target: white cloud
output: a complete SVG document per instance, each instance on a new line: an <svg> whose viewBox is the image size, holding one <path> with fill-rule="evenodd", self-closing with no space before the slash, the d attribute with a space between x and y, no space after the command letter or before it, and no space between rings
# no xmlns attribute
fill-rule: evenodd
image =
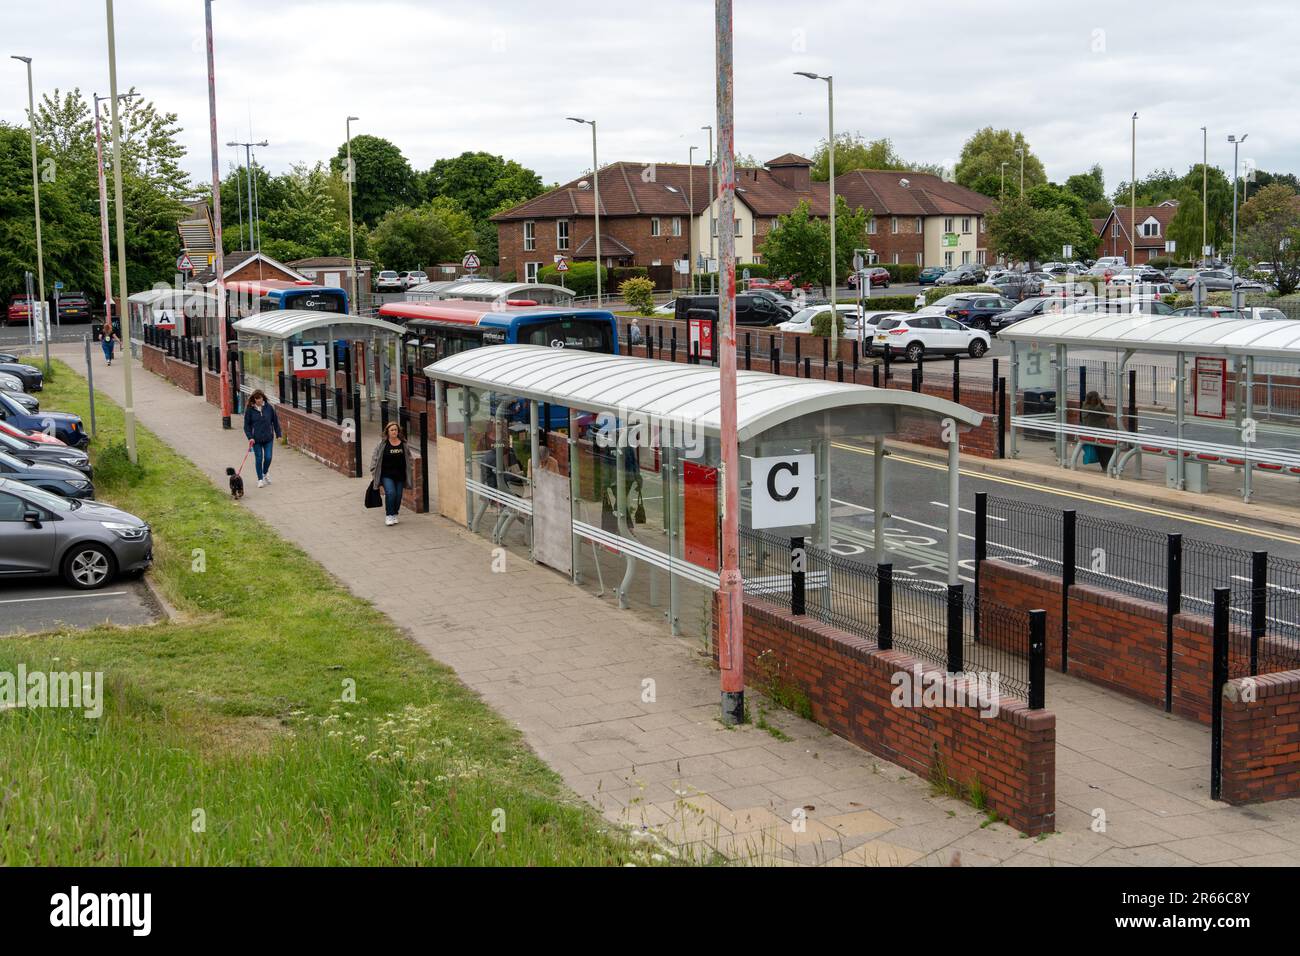
<svg viewBox="0 0 1300 956"><path fill-rule="evenodd" d="M1067 6L1004 0L969 6L934 0L872 4L842 0L797 4L742 0L735 10L737 150L764 159L788 151L810 153L827 128L824 86L790 75L796 68L836 74L836 129L892 138L901 155L916 161L951 164L969 133L984 125L1021 129L1057 181L1100 161L1111 189L1129 175L1129 115L1138 110L1138 172L1171 166L1180 172L1201 158L1201 125L1210 127L1210 162L1229 166L1228 132L1250 132L1250 157L1268 170L1300 170L1300 133L1283 113L1300 76L1290 45L1300 18L1293 3L1256 2L1227 9L1205 0L1186 0L1175 7L1114 2ZM269 139L260 159L272 169L329 158L342 141L348 113L362 117L352 129L393 139L417 168L468 149L484 149L520 160L550 181L564 181L591 164L589 132L563 121L568 114L598 119L601 160L685 161L689 144L704 145L714 114L713 5L706 0L610 3L589 9L510 0L471 3L217 0L214 6L220 139ZM119 0L117 10L119 88L135 85L163 109L178 113L196 180L208 176L208 119L201 1ZM38 92L59 88L108 93L104 7L98 0L56 1L5 10L6 53L33 55ZM0 120L22 122L27 88L20 63L0 70ZM235 156L222 145L223 168Z"/></svg>

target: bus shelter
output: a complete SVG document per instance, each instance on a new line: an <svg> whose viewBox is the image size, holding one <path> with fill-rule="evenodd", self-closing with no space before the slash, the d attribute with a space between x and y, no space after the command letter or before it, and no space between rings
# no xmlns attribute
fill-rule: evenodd
<svg viewBox="0 0 1300 956"><path fill-rule="evenodd" d="M1051 442L1056 463L1067 469L1097 460L1109 476L1120 479L1128 468L1141 475L1144 457L1164 460L1168 487L1199 492L1208 491L1213 469L1230 469L1239 476L1241 497L1250 502L1259 474L1300 477L1300 322L1283 321L1063 313L1024 320L999 333L1011 346L1011 452L1017 458L1028 448L1021 439L1045 438Z"/></svg>
<svg viewBox="0 0 1300 956"><path fill-rule="evenodd" d="M325 405L322 413L336 404L335 389L341 389L347 406L354 388L360 392L361 408L366 418L373 419L381 402L390 401L394 415L401 405L400 371L401 343L405 330L400 326L377 318L307 310L282 310L256 313L233 324L238 335L239 391L245 397L257 389L284 402L288 390L315 388Z"/></svg>
<svg viewBox="0 0 1300 956"><path fill-rule="evenodd" d="M216 315L216 298L198 288L177 289L169 286L143 291L129 296L127 309L130 347L133 356L138 357L143 344L145 327L164 328L179 337L200 335L203 329L205 315Z"/></svg>
<svg viewBox="0 0 1300 956"><path fill-rule="evenodd" d="M523 527L532 559L572 576L576 584L588 549L598 560L585 562L600 574L599 552L618 554L623 577L613 588L622 608L640 569L646 572L651 603L657 603L666 571L670 625L678 633L682 587L718 589L722 498L719 368L634 357L517 344L481 347L449 356L424 369L435 385L439 511L500 544L512 527ZM870 451L876 515L885 515L885 438L892 435L948 435L948 582L957 583L959 433L979 424L983 416L963 406L921 393L742 371L737 376L742 534L757 530L830 548L835 479L830 470L832 444L852 443ZM875 521L873 544L877 563L886 558L885 521ZM567 409L567 428L545 429L557 420L555 408ZM823 580L823 600L831 589Z"/></svg>
<svg viewBox="0 0 1300 956"><path fill-rule="evenodd" d="M406 301L413 302L455 299L479 302L523 302L534 305L573 305L574 291L557 285L533 282L499 282L475 280L455 280L419 284L408 289L405 294Z"/></svg>

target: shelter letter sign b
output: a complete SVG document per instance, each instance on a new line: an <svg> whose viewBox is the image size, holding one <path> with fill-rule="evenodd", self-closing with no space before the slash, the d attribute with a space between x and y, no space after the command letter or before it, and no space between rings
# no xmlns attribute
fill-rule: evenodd
<svg viewBox="0 0 1300 956"><path fill-rule="evenodd" d="M751 463L752 525L754 529L797 526L813 524L816 520L815 467L815 456L811 454L754 458Z"/></svg>
<svg viewBox="0 0 1300 956"><path fill-rule="evenodd" d="M302 344L293 346L293 374L299 378L314 378L325 379L327 374L327 347L323 344Z"/></svg>

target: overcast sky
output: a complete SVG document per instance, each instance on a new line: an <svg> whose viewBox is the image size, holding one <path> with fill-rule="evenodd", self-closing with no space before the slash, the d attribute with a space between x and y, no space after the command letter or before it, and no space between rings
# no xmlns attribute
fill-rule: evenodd
<svg viewBox="0 0 1300 956"><path fill-rule="evenodd" d="M809 154L826 131L826 86L790 74L804 69L836 76L836 129L889 137L906 160L952 165L969 133L982 126L1021 129L1055 181L1101 162L1109 191L1129 176L1130 114L1138 112L1138 173L1167 166L1182 172L1201 158L1201 125L1208 125L1210 163L1231 169L1230 131L1251 135L1241 155L1267 170L1300 171L1300 125L1293 122L1300 63L1294 52L1300 5L1288 2L1095 2L866 0L736 0L736 150L765 160L787 151ZM469 149L500 153L536 170L547 183L567 180L590 166L590 130L563 121L570 114L599 120L601 161L686 161L688 146L707 143L700 126L714 122L713 4L706 0L608 0L600 4L549 4L536 0L398 2L215 0L219 141L267 138L259 157L272 170L328 158L342 142L348 113L362 117L352 130L391 138L417 169ZM117 0L118 87L137 86L163 109L178 113L195 178L210 175L203 0ZM106 19L101 0L0 0L4 53L33 56L37 94L59 88L107 94ZM19 62L0 63L0 119L21 123L26 102L25 72ZM223 170L236 152L222 146Z"/></svg>

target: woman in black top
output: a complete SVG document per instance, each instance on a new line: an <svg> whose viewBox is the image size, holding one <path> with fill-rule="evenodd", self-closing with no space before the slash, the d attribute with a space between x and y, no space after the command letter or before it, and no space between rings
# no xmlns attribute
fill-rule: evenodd
<svg viewBox="0 0 1300 956"><path fill-rule="evenodd" d="M391 421L384 430L384 435L373 450L371 463L372 487L378 489L382 486L385 497L385 525L398 524L398 515L404 490L411 481L412 464L404 434L397 423Z"/></svg>

